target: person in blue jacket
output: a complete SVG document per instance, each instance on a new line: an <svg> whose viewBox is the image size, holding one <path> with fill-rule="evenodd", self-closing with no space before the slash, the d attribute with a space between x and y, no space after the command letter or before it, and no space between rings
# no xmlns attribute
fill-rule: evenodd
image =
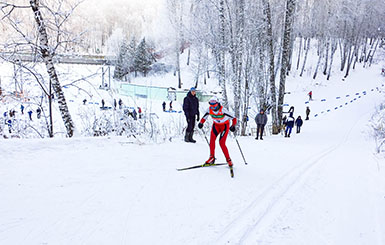
<svg viewBox="0 0 385 245"><path fill-rule="evenodd" d="M185 136L185 142L188 142L195 143L197 142L193 139L193 135L195 124L195 120L199 121L200 118L199 113L199 101L197 97L196 96L196 91L195 87L192 87L189 91L184 99L183 106L183 110L186 117L187 125Z"/></svg>
<svg viewBox="0 0 385 245"><path fill-rule="evenodd" d="M296 133L300 133L301 126L303 125L303 119L302 121L301 116L298 116L298 117L295 122L295 124L297 128Z"/></svg>
<svg viewBox="0 0 385 245"><path fill-rule="evenodd" d="M292 114L290 114L290 115L287 119L286 124L285 137L290 137L291 131L292 133L292 127L293 129L295 120Z"/></svg>

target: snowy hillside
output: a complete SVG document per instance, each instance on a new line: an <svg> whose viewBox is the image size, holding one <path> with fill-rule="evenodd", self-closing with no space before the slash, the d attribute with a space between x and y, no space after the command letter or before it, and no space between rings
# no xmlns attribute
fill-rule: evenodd
<svg viewBox="0 0 385 245"><path fill-rule="evenodd" d="M162 144L147 143L143 145L135 144L130 138L118 137L56 139L0 140L0 244L7 244L286 244L385 244L385 160L375 154L375 142L370 136L369 121L377 106L382 103L385 80L379 73L380 65L354 72L344 82L336 78L330 82L320 81L307 85L293 73L288 82L286 104L295 106L294 116L303 115L307 105L311 108L311 119L305 122L300 134L293 133L291 138L267 135L263 141L256 141L252 136L238 138L248 165L245 165L235 140L229 136L227 143L234 165L235 177L231 179L227 167L221 166L177 172L176 168L200 164L208 158L209 150L202 132L196 133L197 144L184 143L180 137L173 141ZM219 163L225 160L218 144L216 154ZM314 101L306 102L309 89L313 91Z"/></svg>

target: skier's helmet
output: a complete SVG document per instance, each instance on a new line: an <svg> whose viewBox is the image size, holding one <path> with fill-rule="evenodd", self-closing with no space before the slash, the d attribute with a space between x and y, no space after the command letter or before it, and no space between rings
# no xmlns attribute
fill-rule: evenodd
<svg viewBox="0 0 385 245"><path fill-rule="evenodd" d="M219 106L219 103L217 98L216 97L212 97L209 101L210 109L214 110L218 110Z"/></svg>

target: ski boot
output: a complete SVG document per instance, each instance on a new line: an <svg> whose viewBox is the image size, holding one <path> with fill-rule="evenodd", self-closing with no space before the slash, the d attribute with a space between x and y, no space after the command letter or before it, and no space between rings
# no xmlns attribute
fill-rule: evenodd
<svg viewBox="0 0 385 245"><path fill-rule="evenodd" d="M233 166L233 164L230 158L226 160L228 161L227 162L230 169L230 173L232 178L234 177Z"/></svg>
<svg viewBox="0 0 385 245"><path fill-rule="evenodd" d="M208 166L212 166L215 162L215 157L214 156L210 156L208 160L207 160L203 166L205 167Z"/></svg>

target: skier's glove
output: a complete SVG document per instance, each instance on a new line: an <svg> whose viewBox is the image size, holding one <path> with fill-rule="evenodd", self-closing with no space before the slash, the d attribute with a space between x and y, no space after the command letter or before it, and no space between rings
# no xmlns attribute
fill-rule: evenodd
<svg viewBox="0 0 385 245"><path fill-rule="evenodd" d="M234 125L233 124L230 128L231 133L232 132L235 132L236 129Z"/></svg>
<svg viewBox="0 0 385 245"><path fill-rule="evenodd" d="M199 123L198 126L199 129L202 129L203 128L203 124L201 123Z"/></svg>

